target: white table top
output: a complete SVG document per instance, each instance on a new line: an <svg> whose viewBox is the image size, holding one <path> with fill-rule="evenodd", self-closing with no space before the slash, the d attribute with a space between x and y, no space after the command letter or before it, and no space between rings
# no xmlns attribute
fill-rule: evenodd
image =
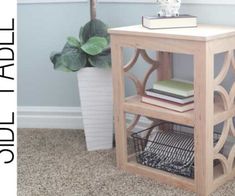
<svg viewBox="0 0 235 196"><path fill-rule="evenodd" d="M199 27L191 28L184 28L162 29L155 29L153 30L142 27L142 25L129 26L116 28L111 28L107 31L111 34L133 35L144 36L156 37L163 38L182 39L187 40L206 41L221 38L232 36L235 36L235 27L222 26L212 25L205 25L201 24L197 26Z"/></svg>

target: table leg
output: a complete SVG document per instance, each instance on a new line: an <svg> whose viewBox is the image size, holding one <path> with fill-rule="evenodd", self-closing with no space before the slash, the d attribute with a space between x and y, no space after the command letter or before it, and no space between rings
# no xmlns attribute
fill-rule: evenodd
<svg viewBox="0 0 235 196"><path fill-rule="evenodd" d="M208 196L212 190L213 176L213 132L214 124L213 126L214 109L213 96L214 66L214 55L210 51L206 43L202 43L194 55L194 101L195 107L194 111L195 123L194 131L195 159L195 174L196 192L198 196Z"/></svg>
<svg viewBox="0 0 235 196"><path fill-rule="evenodd" d="M173 62L173 57L172 53L166 52L159 52L158 57L160 64L157 70L157 78L158 80L162 80L171 79L173 75L173 70L172 66Z"/></svg>
<svg viewBox="0 0 235 196"><path fill-rule="evenodd" d="M116 156L117 166L122 169L125 169L125 165L127 162L127 141L126 124L125 115L123 106L125 97L125 90L123 64L123 60L122 47L118 44L120 39L112 37L111 50L116 52L112 52L112 65L113 87L114 109L115 130L116 150Z"/></svg>

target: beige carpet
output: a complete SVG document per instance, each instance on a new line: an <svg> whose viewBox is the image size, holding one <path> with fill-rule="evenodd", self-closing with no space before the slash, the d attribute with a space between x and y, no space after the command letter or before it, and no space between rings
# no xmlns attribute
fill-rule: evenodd
<svg viewBox="0 0 235 196"><path fill-rule="evenodd" d="M119 170L115 166L115 150L88 152L85 149L84 135L82 131L74 130L62 130L18 129L18 196L107 196L175 196L191 196L196 194L165 185L163 185L149 179L129 174ZM214 193L213 196L235 196L235 180L229 182Z"/></svg>

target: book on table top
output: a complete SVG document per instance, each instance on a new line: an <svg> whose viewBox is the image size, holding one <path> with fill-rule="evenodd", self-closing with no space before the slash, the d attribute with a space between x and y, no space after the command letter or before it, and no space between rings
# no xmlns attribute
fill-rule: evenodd
<svg viewBox="0 0 235 196"><path fill-rule="evenodd" d="M182 15L171 17L161 17L156 15L154 16L142 16L142 26L151 29L157 29L170 28L174 28L197 27L197 17L195 16L188 15L184 14L186 15Z"/></svg>
<svg viewBox="0 0 235 196"><path fill-rule="evenodd" d="M192 110L194 107L194 103L192 102L185 104L180 104L165 100L157 98L155 98L144 95L143 97L142 95L142 102L157 106L165 108L179 112L184 112L190 110Z"/></svg>
<svg viewBox="0 0 235 196"><path fill-rule="evenodd" d="M145 92L145 94L149 96L158 98L174 102L182 104L188 103L193 101L194 100L194 96L186 97L181 96L170 93L164 92L165 91L161 91L154 89L147 89Z"/></svg>
<svg viewBox="0 0 235 196"><path fill-rule="evenodd" d="M183 81L175 79L170 79L172 80L166 80L156 81L158 82L154 83L153 88L154 89L169 93L185 97L189 97L195 94L194 93L193 83L188 81Z"/></svg>

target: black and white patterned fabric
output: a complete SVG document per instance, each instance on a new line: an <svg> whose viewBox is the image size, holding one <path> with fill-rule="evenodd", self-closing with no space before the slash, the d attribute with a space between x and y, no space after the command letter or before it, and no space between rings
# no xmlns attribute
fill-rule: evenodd
<svg viewBox="0 0 235 196"><path fill-rule="evenodd" d="M160 169L174 173L192 178L194 175L194 142L193 135L189 134L180 134L179 132L171 131L157 131L149 137L149 140L143 152L138 156L138 160L141 164L149 166L155 168Z"/></svg>

